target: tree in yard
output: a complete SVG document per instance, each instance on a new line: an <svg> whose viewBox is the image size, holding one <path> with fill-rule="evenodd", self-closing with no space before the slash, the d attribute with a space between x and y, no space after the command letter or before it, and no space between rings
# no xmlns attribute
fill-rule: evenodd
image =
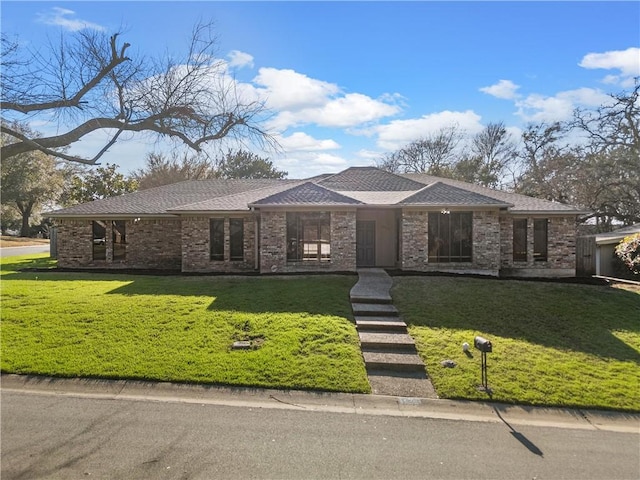
<svg viewBox="0 0 640 480"><path fill-rule="evenodd" d="M86 29L71 37L63 38L59 46L30 51L2 32L2 85L0 90L1 130L12 140L3 145L1 153L3 160L27 153L36 152L93 166L107 150L126 133L132 135L144 133L173 140L199 152L208 144L224 139L256 142L261 145L277 146L273 137L259 126L265 106L255 99L242 99L236 90L234 81L227 75L225 62L216 59L216 40L210 23L195 26L189 47L180 61L168 55L161 59L152 59L130 53L130 44L121 41L118 34L108 36L94 30ZM89 159L62 150L96 131L108 132L111 138ZM59 134L37 137L11 127L14 120L54 120Z"/></svg>
<svg viewBox="0 0 640 480"><path fill-rule="evenodd" d="M576 177L581 159L581 152L565 142L566 128L559 123L548 124L542 123L528 126L522 135L523 146L519 155L522 173L517 179L514 190L519 193L548 200L571 204L576 204L575 191Z"/></svg>
<svg viewBox="0 0 640 480"><path fill-rule="evenodd" d="M179 182L187 180L196 180L210 178L214 178L218 176L216 169L213 163L204 158L193 156L190 157L186 155L179 157L177 153L172 152L170 156L160 153L151 153L147 155L145 162L145 166L132 172L131 177L137 182L139 191L146 189Z"/></svg>
<svg viewBox="0 0 640 480"><path fill-rule="evenodd" d="M615 252L619 259L636 275L640 274L640 232L639 234L631 235L624 238L616 247Z"/></svg>
<svg viewBox="0 0 640 480"><path fill-rule="evenodd" d="M585 161L580 170L580 178L577 184L583 203L591 210L601 230L610 230L615 221L630 225L640 221L640 83L637 79L635 87L631 92L624 92L611 96L612 102L593 111L575 110L572 126L587 135L588 142L585 151Z"/></svg>
<svg viewBox="0 0 640 480"><path fill-rule="evenodd" d="M56 159L39 151L30 151L7 158L3 158L0 167L0 177L1 202L4 208L11 208L17 210L21 220L20 225L20 235L24 237L29 236L30 230L30 219L46 205L56 201L62 190L64 180L62 170L57 168ZM12 128L18 131L27 132L31 135L36 136L25 127L14 124ZM3 145L6 138L3 133L2 138Z"/></svg>
<svg viewBox="0 0 640 480"><path fill-rule="evenodd" d="M253 153L242 150L234 151L228 151L218 170L218 175L222 178L262 179L267 178L281 179L286 177L287 172L276 169L272 162L268 159L264 159Z"/></svg>
<svg viewBox="0 0 640 480"><path fill-rule="evenodd" d="M106 167L98 167L94 170L86 171L73 175L67 184L61 198L61 202L64 206L88 202L94 200L116 196L136 191L138 185L135 179L125 177L122 173L117 172L118 165L106 164Z"/></svg>
<svg viewBox="0 0 640 480"><path fill-rule="evenodd" d="M378 167L395 173L426 173L438 176L451 176L451 169L454 162L456 149L462 137L457 126L445 127L436 132L421 138L392 153L388 154L378 163Z"/></svg>
<svg viewBox="0 0 640 480"><path fill-rule="evenodd" d="M490 123L480 132L471 139L470 152L453 165L452 176L457 179L492 188L500 186L503 181L505 171L514 163L516 152L516 146L502 122Z"/></svg>

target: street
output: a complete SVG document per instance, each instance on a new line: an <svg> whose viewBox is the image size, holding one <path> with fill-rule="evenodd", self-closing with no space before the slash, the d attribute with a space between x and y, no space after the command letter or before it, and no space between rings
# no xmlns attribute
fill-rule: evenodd
<svg viewBox="0 0 640 480"><path fill-rule="evenodd" d="M41 245L27 246L20 247L16 247L0 248L0 257L6 257L26 255L42 253L49 253L50 249L49 244L45 244Z"/></svg>
<svg viewBox="0 0 640 480"><path fill-rule="evenodd" d="M1 475L3 480L35 478L203 478L252 478L331 479L335 478L554 479L638 479L640 475L639 434L592 429L548 427L491 422L435 419L318 411L291 408L275 409L174 401L113 399L2 390Z"/></svg>

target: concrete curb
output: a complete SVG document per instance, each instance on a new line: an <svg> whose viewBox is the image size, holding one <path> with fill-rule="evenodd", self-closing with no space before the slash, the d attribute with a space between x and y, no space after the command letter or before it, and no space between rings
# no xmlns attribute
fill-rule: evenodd
<svg viewBox="0 0 640 480"><path fill-rule="evenodd" d="M144 401L203 404L272 409L288 409L312 412L317 411L351 414L373 415L499 423L504 423L512 430L517 426L538 426L590 430L599 430L640 434L640 414L563 408L531 407L493 403L359 394L315 392L252 388L214 386L131 380L117 380L74 378L60 378L26 375L2 374L0 388L5 393L17 392L38 395L51 395L124 401Z"/></svg>

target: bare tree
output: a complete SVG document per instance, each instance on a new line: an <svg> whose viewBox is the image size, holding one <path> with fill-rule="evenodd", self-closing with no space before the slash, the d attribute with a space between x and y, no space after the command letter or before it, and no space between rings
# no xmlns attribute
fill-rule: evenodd
<svg viewBox="0 0 640 480"><path fill-rule="evenodd" d="M493 188L499 187L502 183L505 171L508 167L514 163L516 155L516 147L514 141L502 122L490 123L480 132L471 139L470 152L455 164L453 176L458 179Z"/></svg>
<svg viewBox="0 0 640 480"><path fill-rule="evenodd" d="M195 28L183 59L168 57L156 60L130 54L130 44L120 41L119 34L109 36L93 30L84 30L45 51L28 51L2 33L2 87L0 91L1 127L3 133L13 138L13 142L2 147L2 157L7 158L36 150L62 159L94 165L125 131L134 134L144 133L174 140L198 152L206 145L225 138L277 147L274 138L259 126L265 114L264 104L259 100L241 98L222 61L216 59L216 41L211 24L199 24ZM107 131L111 137L92 158L83 158L61 150L95 131ZM36 138L11 128L12 122L39 118L54 119L60 134Z"/></svg>
<svg viewBox="0 0 640 480"><path fill-rule="evenodd" d="M175 183L187 180L197 180L201 179L214 178L218 176L216 166L206 158L184 155L181 158L176 152L172 152L169 157L161 153L151 153L147 155L145 162L145 166L132 172L130 176L138 183L138 189L141 190Z"/></svg>
<svg viewBox="0 0 640 480"><path fill-rule="evenodd" d="M430 134L412 142L399 150L388 155L378 164L381 168L396 172L409 173L427 173L442 176L449 176L451 167L455 157L456 148L462 137L457 126L443 127L437 132Z"/></svg>

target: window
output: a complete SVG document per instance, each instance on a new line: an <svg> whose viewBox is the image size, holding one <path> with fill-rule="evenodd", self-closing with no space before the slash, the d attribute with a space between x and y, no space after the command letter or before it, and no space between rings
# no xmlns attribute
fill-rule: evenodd
<svg viewBox="0 0 640 480"><path fill-rule="evenodd" d="M92 250L93 260L106 260L106 223L103 221L92 221Z"/></svg>
<svg viewBox="0 0 640 480"><path fill-rule="evenodd" d="M527 262L527 219L513 219L513 261L520 262Z"/></svg>
<svg viewBox="0 0 640 480"><path fill-rule="evenodd" d="M330 213L287 213L287 261L301 261L305 262L312 261L330 261Z"/></svg>
<svg viewBox="0 0 640 480"><path fill-rule="evenodd" d="M224 260L224 219L210 219L210 260Z"/></svg>
<svg viewBox="0 0 640 480"><path fill-rule="evenodd" d="M233 218L229 220L230 236L230 260L244 260L244 251L243 228L244 222L242 218Z"/></svg>
<svg viewBox="0 0 640 480"><path fill-rule="evenodd" d="M547 261L548 255L547 247L548 241L548 219L534 219L534 261Z"/></svg>
<svg viewBox="0 0 640 480"><path fill-rule="evenodd" d="M112 221L112 231L113 253L113 260L125 260L126 256L126 227L125 221L118 220L120 221Z"/></svg>
<svg viewBox="0 0 640 480"><path fill-rule="evenodd" d="M429 261L438 263L461 262L472 262L472 212L452 212L448 213L430 212L428 219L428 229Z"/></svg>

